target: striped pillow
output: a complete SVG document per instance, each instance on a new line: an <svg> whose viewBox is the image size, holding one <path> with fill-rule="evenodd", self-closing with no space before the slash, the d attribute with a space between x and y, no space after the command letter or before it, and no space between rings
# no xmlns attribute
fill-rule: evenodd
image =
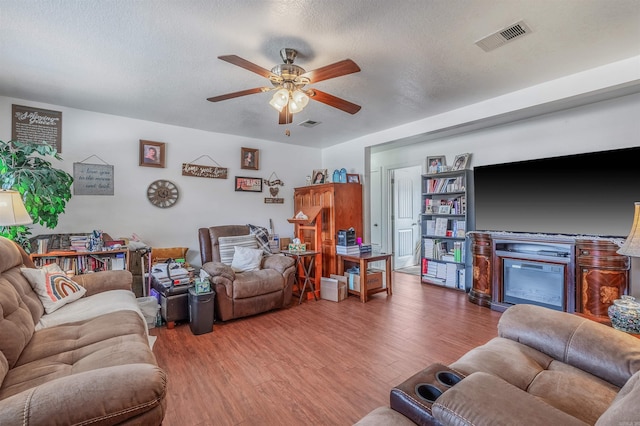
<svg viewBox="0 0 640 426"><path fill-rule="evenodd" d="M233 246L238 246L250 248L258 248L256 237L257 236L249 234L250 235L218 237L220 257L222 263L231 266L235 250Z"/></svg>

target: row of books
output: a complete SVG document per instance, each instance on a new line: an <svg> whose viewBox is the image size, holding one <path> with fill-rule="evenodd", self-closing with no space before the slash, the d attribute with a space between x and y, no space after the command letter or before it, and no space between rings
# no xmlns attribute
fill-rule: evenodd
<svg viewBox="0 0 640 426"><path fill-rule="evenodd" d="M466 255L465 250L465 244L461 241L444 240L428 238L423 238L422 242L423 246L424 258L431 260L436 260L461 263L465 262Z"/></svg>
<svg viewBox="0 0 640 426"><path fill-rule="evenodd" d="M425 221L426 228L425 229L425 235L434 236L444 236L460 238L464 238L466 233L466 221L464 220L441 218L440 217L433 219L429 219Z"/></svg>
<svg viewBox="0 0 640 426"><path fill-rule="evenodd" d="M83 251L87 251L87 249L89 242L89 237L85 235L74 235L70 236L70 250L82 252Z"/></svg>
<svg viewBox="0 0 640 426"><path fill-rule="evenodd" d="M425 206L424 213L429 214L443 214L462 215L466 214L466 196L463 195L459 197L437 199L439 198L425 198Z"/></svg>
<svg viewBox="0 0 640 426"><path fill-rule="evenodd" d="M430 178L425 180L424 185L423 192L430 193L447 193L464 191L464 176L457 176L459 177L445 178Z"/></svg>
<svg viewBox="0 0 640 426"><path fill-rule="evenodd" d="M63 270L77 275L91 272L95 272L107 270L126 270L126 257L125 253L115 253L114 255L108 256L101 256L88 254L75 256L63 256L39 257L34 259L35 267L41 267L46 264L57 263Z"/></svg>
<svg viewBox="0 0 640 426"><path fill-rule="evenodd" d="M466 273L463 265L452 263L441 263L423 258L422 261L422 279L434 283L444 285L448 287L460 289L465 289L465 279Z"/></svg>
<svg viewBox="0 0 640 426"><path fill-rule="evenodd" d="M336 245L336 254L341 255L355 255L371 253L372 251L372 244L363 244L361 245L356 245L346 246Z"/></svg>

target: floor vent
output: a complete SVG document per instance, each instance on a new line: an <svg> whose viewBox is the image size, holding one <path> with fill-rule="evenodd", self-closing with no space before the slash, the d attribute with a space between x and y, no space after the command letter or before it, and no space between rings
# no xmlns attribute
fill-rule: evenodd
<svg viewBox="0 0 640 426"><path fill-rule="evenodd" d="M312 120L307 120L297 124L300 126L306 127L309 128L314 127L321 123L321 122L314 121Z"/></svg>
<svg viewBox="0 0 640 426"><path fill-rule="evenodd" d="M524 21L520 21L508 27L498 31L474 43L487 52L491 51L507 43L520 38L532 32L529 26Z"/></svg>

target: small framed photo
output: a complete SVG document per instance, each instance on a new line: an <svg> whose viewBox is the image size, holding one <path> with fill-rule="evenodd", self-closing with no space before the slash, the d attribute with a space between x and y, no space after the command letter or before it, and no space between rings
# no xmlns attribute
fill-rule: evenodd
<svg viewBox="0 0 640 426"><path fill-rule="evenodd" d="M347 174L347 183L360 183L360 181L359 174Z"/></svg>
<svg viewBox="0 0 640 426"><path fill-rule="evenodd" d="M452 168L452 170L463 170L467 168L468 164L471 154L469 153L464 153L466 154L461 154L456 156Z"/></svg>
<svg viewBox="0 0 640 426"><path fill-rule="evenodd" d="M312 184L321 184L326 183L327 173L327 169L315 169L313 170L312 179Z"/></svg>
<svg viewBox="0 0 640 426"><path fill-rule="evenodd" d="M165 168L165 163L166 145L165 143L143 140L139 140L139 166L150 167Z"/></svg>
<svg viewBox="0 0 640 426"><path fill-rule="evenodd" d="M451 206L447 205L441 205L439 206L438 207L438 214L450 214L451 210Z"/></svg>
<svg viewBox="0 0 640 426"><path fill-rule="evenodd" d="M263 178L245 177L235 176L235 192L263 192L263 188L262 190Z"/></svg>
<svg viewBox="0 0 640 426"><path fill-rule="evenodd" d="M446 166L446 158L443 154L439 156L427 156L427 173L430 174L438 173L444 171Z"/></svg>
<svg viewBox="0 0 640 426"><path fill-rule="evenodd" d="M255 149L242 147L241 150L241 169L255 170L259 170L259 150Z"/></svg>

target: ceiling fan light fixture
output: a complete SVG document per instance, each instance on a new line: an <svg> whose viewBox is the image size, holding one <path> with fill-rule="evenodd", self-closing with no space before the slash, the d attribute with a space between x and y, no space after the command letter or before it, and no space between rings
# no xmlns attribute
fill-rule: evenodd
<svg viewBox="0 0 640 426"><path fill-rule="evenodd" d="M293 92L292 97L293 101L300 106L301 110L304 106L305 108L309 101L309 96L303 91L299 89L297 89Z"/></svg>
<svg viewBox="0 0 640 426"><path fill-rule="evenodd" d="M269 103L270 105L280 112L287 104L289 100L289 91L283 88L277 91L276 91Z"/></svg>

